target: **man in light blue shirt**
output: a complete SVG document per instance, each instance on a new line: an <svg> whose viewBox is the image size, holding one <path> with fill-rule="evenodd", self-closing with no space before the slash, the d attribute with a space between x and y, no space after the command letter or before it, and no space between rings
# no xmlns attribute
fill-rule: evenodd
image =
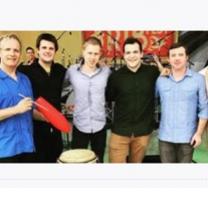
<svg viewBox="0 0 208 208"><path fill-rule="evenodd" d="M96 154L98 156L99 162L103 162L103 158L106 144L106 131L105 126L106 122L105 103L105 90L110 72L110 69L107 67L103 67L97 66L101 55L101 48L102 48L100 40L94 37L90 37L90 38L86 40L83 46L83 55L84 63L74 65L70 67L67 71L65 78L65 86L66 88L70 82L74 91L73 127L72 140L72 148L88 148L89 143L92 149Z"/></svg>
<svg viewBox="0 0 208 208"><path fill-rule="evenodd" d="M181 43L175 43L169 50L169 60L171 67L171 72L169 76L163 77L159 77L156 83L156 94L160 97L161 109L161 120L159 130L159 144L161 161L167 163L189 163L192 161L193 149L200 146L202 134L206 124L208 116L208 101L207 97L204 77L196 72L193 71L186 67L188 58L186 49Z"/></svg>

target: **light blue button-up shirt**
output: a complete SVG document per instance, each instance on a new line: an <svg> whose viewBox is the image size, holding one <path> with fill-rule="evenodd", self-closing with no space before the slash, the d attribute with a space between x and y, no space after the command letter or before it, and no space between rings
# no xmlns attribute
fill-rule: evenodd
<svg viewBox="0 0 208 208"><path fill-rule="evenodd" d="M65 83L70 82L74 91L74 104L75 106L73 114L73 123L81 132L88 133L94 133L99 131L104 128L106 123L105 102L105 89L107 84L107 80L110 74L110 69L107 67L101 68L97 68L94 73L90 76L82 72L79 65L72 65L67 71L65 77Z"/></svg>
<svg viewBox="0 0 208 208"><path fill-rule="evenodd" d="M161 118L159 130L159 139L163 141L171 142L176 143L189 143L197 128L199 118L206 119L208 118L208 102L205 85L205 80L203 76L198 73L191 70L187 69L185 76L179 81L175 81L172 75L165 77L160 76L156 83L156 95L160 97L161 109Z"/></svg>

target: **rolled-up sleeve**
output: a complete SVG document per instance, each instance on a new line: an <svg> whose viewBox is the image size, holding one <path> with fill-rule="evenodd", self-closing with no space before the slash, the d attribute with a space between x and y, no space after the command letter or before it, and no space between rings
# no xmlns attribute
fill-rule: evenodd
<svg viewBox="0 0 208 208"><path fill-rule="evenodd" d="M200 79L198 83L199 83L199 87L198 96L199 96L198 103L198 117L204 119L208 119L208 99L206 89L205 78L202 76L200 76L199 79Z"/></svg>

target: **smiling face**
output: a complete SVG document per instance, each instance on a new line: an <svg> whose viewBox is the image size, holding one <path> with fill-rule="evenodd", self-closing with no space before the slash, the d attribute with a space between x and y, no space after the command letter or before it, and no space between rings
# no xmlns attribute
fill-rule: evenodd
<svg viewBox="0 0 208 208"><path fill-rule="evenodd" d="M45 63L45 64L49 64L53 62L55 55L56 51L55 48L55 44L52 42L45 40L41 40L40 43L38 50L39 61Z"/></svg>
<svg viewBox="0 0 208 208"><path fill-rule="evenodd" d="M184 47L180 47L176 48L169 50L169 62L172 68L172 70L181 70L185 69L187 64L188 58L187 53L186 55L186 51Z"/></svg>
<svg viewBox="0 0 208 208"><path fill-rule="evenodd" d="M6 38L2 40L0 44L0 49L1 67L5 69L9 68L12 69L14 68L15 70L18 64L20 59L21 49L20 43L15 39L13 38Z"/></svg>
<svg viewBox="0 0 208 208"><path fill-rule="evenodd" d="M140 50L140 48L138 44L139 43L135 43L131 44L126 44L124 48L124 59L126 63L128 68L134 70L138 69L141 63L141 59L143 55L143 54Z"/></svg>

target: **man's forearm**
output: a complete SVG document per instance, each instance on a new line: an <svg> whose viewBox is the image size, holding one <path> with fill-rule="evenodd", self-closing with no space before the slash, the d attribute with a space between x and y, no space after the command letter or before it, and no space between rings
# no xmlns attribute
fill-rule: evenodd
<svg viewBox="0 0 208 208"><path fill-rule="evenodd" d="M18 114L18 110L16 106L12 106L14 107L10 107L3 109L0 110L0 121L1 121L8 118Z"/></svg>
<svg viewBox="0 0 208 208"><path fill-rule="evenodd" d="M203 134L205 127L207 123L207 119L204 119L200 118L198 124L196 134L200 135L201 136Z"/></svg>

